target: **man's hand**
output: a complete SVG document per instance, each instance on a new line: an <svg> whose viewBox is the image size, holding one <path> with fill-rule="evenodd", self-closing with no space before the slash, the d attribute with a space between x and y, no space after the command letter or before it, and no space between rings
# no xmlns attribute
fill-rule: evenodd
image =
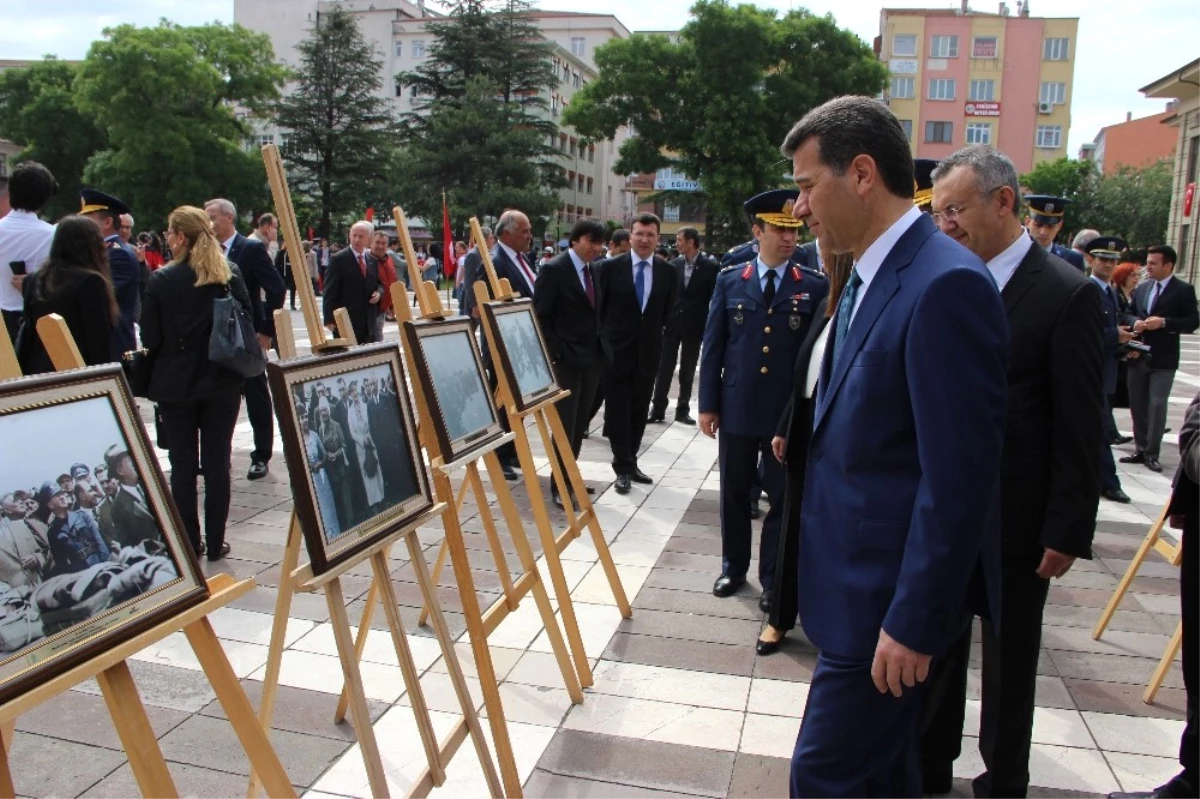
<svg viewBox="0 0 1200 799"><path fill-rule="evenodd" d="M786 439L779 436L774 436L771 442L772 451L778 461L782 464L783 462L786 449Z"/></svg>
<svg viewBox="0 0 1200 799"><path fill-rule="evenodd" d="M924 682L928 676L932 656L916 652L893 639L881 628L871 672L872 679L879 693L890 693L899 698L902 694L902 686L915 687L918 682Z"/></svg>
<svg viewBox="0 0 1200 799"><path fill-rule="evenodd" d="M1118 341L1122 344L1129 342L1134 338L1134 335L1128 326L1118 326Z"/></svg>
<svg viewBox="0 0 1200 799"><path fill-rule="evenodd" d="M1036 572L1042 579L1060 578L1068 572L1076 560L1075 556L1068 555L1046 547L1042 560Z"/></svg>
<svg viewBox="0 0 1200 799"><path fill-rule="evenodd" d="M272 344L272 337L264 334L258 333L256 336L258 341L264 352L270 349Z"/></svg>
<svg viewBox="0 0 1200 799"><path fill-rule="evenodd" d="M380 300L382 295L380 291L376 290L371 296L369 300L369 304L377 304Z"/></svg>
<svg viewBox="0 0 1200 799"><path fill-rule="evenodd" d="M1153 316L1144 320L1140 320L1135 323L1133 328L1134 332L1139 334L1145 331L1153 331L1162 329L1165 325L1165 318Z"/></svg>
<svg viewBox="0 0 1200 799"><path fill-rule="evenodd" d="M701 412L699 416L699 424L702 434L714 439L720 424L719 415L714 412Z"/></svg>
<svg viewBox="0 0 1200 799"><path fill-rule="evenodd" d="M13 288L20 291L24 282L26 275L13 275L10 282Z"/></svg>

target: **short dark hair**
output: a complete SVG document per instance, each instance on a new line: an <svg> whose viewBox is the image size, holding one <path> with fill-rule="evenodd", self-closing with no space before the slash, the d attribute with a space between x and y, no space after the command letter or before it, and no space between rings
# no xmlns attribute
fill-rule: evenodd
<svg viewBox="0 0 1200 799"><path fill-rule="evenodd" d="M16 166L10 175L8 187L11 208L36 213L42 209L59 188L58 183L48 168L37 162L27 161Z"/></svg>
<svg viewBox="0 0 1200 799"><path fill-rule="evenodd" d="M621 244L630 240L630 233L628 229L620 228L612 232L610 239L610 243L614 245Z"/></svg>
<svg viewBox="0 0 1200 799"><path fill-rule="evenodd" d="M843 96L829 101L808 112L788 133L780 150L788 159L811 138L817 137L820 162L839 175L843 175L853 160L861 154L872 158L888 191L898 197L912 197L915 182L911 148L898 120L890 110L872 98L864 96Z"/></svg>
<svg viewBox="0 0 1200 799"><path fill-rule="evenodd" d="M1177 264L1177 253L1175 249L1168 245L1162 245L1156 245L1152 246L1147 249L1147 254L1161 254L1165 263Z"/></svg>
<svg viewBox="0 0 1200 799"><path fill-rule="evenodd" d="M677 232L678 235L699 246L701 244L699 231L693 227L682 227Z"/></svg>
<svg viewBox="0 0 1200 799"><path fill-rule="evenodd" d="M573 244L581 238L586 238L593 242L604 242L607 236L607 228L604 223L597 219L593 218L585 218L577 221L574 225L569 235L569 242Z"/></svg>
<svg viewBox="0 0 1200 799"><path fill-rule="evenodd" d="M633 220L633 224L652 225L658 230L661 230L661 221L659 217L653 213L648 212L644 212L637 215Z"/></svg>

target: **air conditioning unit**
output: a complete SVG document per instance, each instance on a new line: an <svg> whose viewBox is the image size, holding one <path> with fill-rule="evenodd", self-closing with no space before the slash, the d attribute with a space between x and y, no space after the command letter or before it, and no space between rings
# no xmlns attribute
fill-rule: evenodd
<svg viewBox="0 0 1200 799"><path fill-rule="evenodd" d="M1046 115L1050 115L1053 111L1053 104L1048 102L1040 102L1038 105L1038 110L1039 114Z"/></svg>

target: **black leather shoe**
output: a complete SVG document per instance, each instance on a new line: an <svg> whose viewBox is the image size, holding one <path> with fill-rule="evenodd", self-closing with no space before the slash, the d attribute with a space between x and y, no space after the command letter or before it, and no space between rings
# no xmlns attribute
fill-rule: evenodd
<svg viewBox="0 0 1200 799"><path fill-rule="evenodd" d="M750 504L750 519L755 520L761 517L761 510L758 499L753 499Z"/></svg>
<svg viewBox="0 0 1200 799"><path fill-rule="evenodd" d="M219 548L215 551L210 548L207 552L207 559L210 563L224 559L230 552L231 548L228 542L223 542Z"/></svg>
<svg viewBox="0 0 1200 799"><path fill-rule="evenodd" d="M595 495L596 491L595 488L591 487L592 486L587 486L586 489L586 493L589 495Z"/></svg>
<svg viewBox="0 0 1200 799"><path fill-rule="evenodd" d="M518 477L512 466L507 463L501 463L504 478L508 481L516 481Z"/></svg>
<svg viewBox="0 0 1200 799"><path fill-rule="evenodd" d="M653 484L653 479L636 467L631 476L632 481L642 484Z"/></svg>
<svg viewBox="0 0 1200 799"><path fill-rule="evenodd" d="M1101 491L1101 495L1102 497L1111 501L1123 504L1129 504L1132 500L1124 491L1119 488L1115 489L1106 489Z"/></svg>
<svg viewBox="0 0 1200 799"><path fill-rule="evenodd" d="M746 582L744 576L735 577L723 573L715 582L713 588L713 594L718 597L724 598L733 595Z"/></svg>
<svg viewBox="0 0 1200 799"><path fill-rule="evenodd" d="M922 791L924 796L944 796L950 794L953 789L953 776L952 765L945 767L935 767L928 763L922 763Z"/></svg>
<svg viewBox="0 0 1200 799"><path fill-rule="evenodd" d="M615 488L618 494L628 494L631 489L631 479L629 475L618 475L615 481Z"/></svg>
<svg viewBox="0 0 1200 799"><path fill-rule="evenodd" d="M269 469L267 463L258 461L253 461L248 471L247 479L252 480L256 480L261 479L267 476Z"/></svg>
<svg viewBox="0 0 1200 799"><path fill-rule="evenodd" d="M559 494L555 493L552 496L552 501L554 505L560 509L565 510L564 505L562 498Z"/></svg>
<svg viewBox="0 0 1200 799"><path fill-rule="evenodd" d="M696 420L689 415L685 414L681 415L676 415L675 422L686 425L692 426L696 425Z"/></svg>
<svg viewBox="0 0 1200 799"><path fill-rule="evenodd" d="M771 608L772 596L772 589L765 589L759 599L758 606L763 613L769 613Z"/></svg>
<svg viewBox="0 0 1200 799"><path fill-rule="evenodd" d="M1128 436L1118 435L1112 439L1110 443L1115 446L1127 444L1133 441L1133 436Z"/></svg>
<svg viewBox="0 0 1200 799"><path fill-rule="evenodd" d="M1120 463L1133 464L1143 464L1145 461L1144 453L1138 452L1132 455L1121 457L1119 460Z"/></svg>
<svg viewBox="0 0 1200 799"><path fill-rule="evenodd" d="M765 641L761 639L757 640L755 648L758 655L763 656L767 656L777 652L783 639L782 638L777 641Z"/></svg>
<svg viewBox="0 0 1200 799"><path fill-rule="evenodd" d="M1161 473L1163 469L1157 458L1149 456L1146 456L1144 460L1144 465L1150 470L1156 473Z"/></svg>
<svg viewBox="0 0 1200 799"><path fill-rule="evenodd" d="M660 413L652 412L647 419L647 423L665 423L665 413Z"/></svg>

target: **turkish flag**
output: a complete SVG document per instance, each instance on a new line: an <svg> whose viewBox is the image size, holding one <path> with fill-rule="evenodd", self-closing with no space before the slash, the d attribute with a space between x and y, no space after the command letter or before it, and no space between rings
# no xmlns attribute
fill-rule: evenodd
<svg viewBox="0 0 1200 799"><path fill-rule="evenodd" d="M457 262L453 245L453 237L446 198L443 190L443 274L447 277L453 277L457 266Z"/></svg>
<svg viewBox="0 0 1200 799"><path fill-rule="evenodd" d="M373 207L368 207L365 213L365 217L366 221L373 222L374 212Z"/></svg>

